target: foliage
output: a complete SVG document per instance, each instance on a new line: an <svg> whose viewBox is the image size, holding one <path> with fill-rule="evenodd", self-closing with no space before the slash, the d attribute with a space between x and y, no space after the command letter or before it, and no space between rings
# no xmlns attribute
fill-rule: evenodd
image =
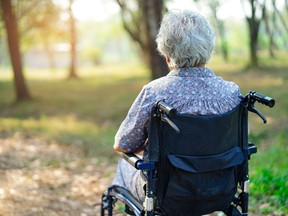
<svg viewBox="0 0 288 216"><path fill-rule="evenodd" d="M89 63L92 64L96 61L98 63L110 63L126 61L134 61L139 58L138 52L140 51L130 42L127 34L124 32L120 20L116 17L112 17L109 21L109 25L102 22L88 21L78 23L78 38L80 50L79 53L80 63L81 65ZM89 31L89 34L86 33Z"/></svg>
<svg viewBox="0 0 288 216"><path fill-rule="evenodd" d="M36 45L48 46L56 42L68 41L69 36L68 34L67 21L63 18L66 12L57 5L51 0L39 1L35 0L29 1L17 1L16 8L16 12L18 16L19 24L19 29L21 36L21 41L22 49L26 50Z"/></svg>

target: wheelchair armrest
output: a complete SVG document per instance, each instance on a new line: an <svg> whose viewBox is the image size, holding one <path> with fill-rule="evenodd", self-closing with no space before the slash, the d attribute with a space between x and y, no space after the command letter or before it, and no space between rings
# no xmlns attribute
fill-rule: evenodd
<svg viewBox="0 0 288 216"><path fill-rule="evenodd" d="M252 155L253 154L257 153L257 148L254 144L250 143L248 143L248 147L244 150L246 151L244 151L246 156L247 156L248 160L250 160Z"/></svg>
<svg viewBox="0 0 288 216"><path fill-rule="evenodd" d="M248 149L248 155L251 155L257 153L257 148L254 144L250 143L249 142Z"/></svg>
<svg viewBox="0 0 288 216"><path fill-rule="evenodd" d="M137 169L142 170L153 170L155 167L155 162L144 161L141 159L136 155L132 153L122 153L122 157L131 165Z"/></svg>
<svg viewBox="0 0 288 216"><path fill-rule="evenodd" d="M136 155L132 153L122 153L122 157L131 165L137 169L138 169L137 164L139 161L144 161L141 159Z"/></svg>

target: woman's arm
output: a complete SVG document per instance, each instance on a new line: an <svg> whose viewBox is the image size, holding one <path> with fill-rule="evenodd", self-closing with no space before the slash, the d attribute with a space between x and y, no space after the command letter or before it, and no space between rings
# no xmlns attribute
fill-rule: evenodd
<svg viewBox="0 0 288 216"><path fill-rule="evenodd" d="M115 143L113 147L115 151L126 153L130 153L128 151L120 147L118 143Z"/></svg>
<svg viewBox="0 0 288 216"><path fill-rule="evenodd" d="M126 150L120 147L118 143L115 143L113 147L115 151L126 153L131 153L131 152L129 152ZM145 150L143 149L145 149L148 142L147 143L148 138L144 143L144 144L139 147L139 149L135 150L137 151L132 152L133 153L137 154L143 151Z"/></svg>
<svg viewBox="0 0 288 216"><path fill-rule="evenodd" d="M144 150L146 146L147 132L147 128L150 115L151 109L154 103L151 95L144 86L142 90L130 108L126 117L120 126L117 132L115 137L114 150L117 151L127 153L138 153Z"/></svg>

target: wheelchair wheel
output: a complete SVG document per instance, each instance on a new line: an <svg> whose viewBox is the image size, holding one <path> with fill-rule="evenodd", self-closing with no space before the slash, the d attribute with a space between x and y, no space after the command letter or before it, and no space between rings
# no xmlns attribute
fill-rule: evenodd
<svg viewBox="0 0 288 216"><path fill-rule="evenodd" d="M141 210L139 210L139 206L135 206L133 202L131 202L130 197L125 196L127 191L121 189L124 189L122 188L117 187L113 186L115 187L110 187L107 192L106 192L102 195L101 210L101 216L114 216L137 215L141 215Z"/></svg>

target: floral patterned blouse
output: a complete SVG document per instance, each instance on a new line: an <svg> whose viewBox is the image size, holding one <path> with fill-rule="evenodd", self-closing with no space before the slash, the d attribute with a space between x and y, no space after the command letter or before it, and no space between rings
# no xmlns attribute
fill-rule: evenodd
<svg viewBox="0 0 288 216"><path fill-rule="evenodd" d="M119 145L121 148L130 152L134 152L142 146L147 138L147 129L150 112L153 106L157 101L162 100L171 105L172 107L177 109L178 113L199 115L218 114L224 113L229 111L236 107L240 103L242 96L239 88L235 83L223 80L222 78L215 75L213 71L205 67L198 67L194 68L182 68L173 70L166 76L155 80L145 85L131 107L126 118L122 123L115 137L115 143Z"/></svg>

